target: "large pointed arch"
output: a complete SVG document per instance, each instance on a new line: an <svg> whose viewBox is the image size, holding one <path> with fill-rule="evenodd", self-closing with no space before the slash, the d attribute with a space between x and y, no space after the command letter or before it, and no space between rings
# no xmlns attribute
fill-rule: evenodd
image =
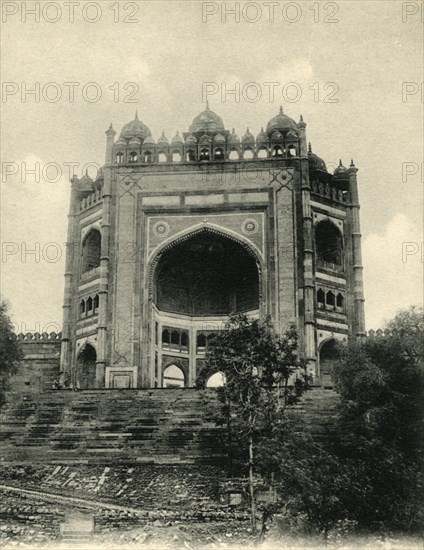
<svg viewBox="0 0 424 550"><path fill-rule="evenodd" d="M148 270L148 281L149 297L152 301L154 295L155 277L157 272L157 268L160 261L164 254L180 244L198 235L205 234L215 235L222 238L231 240L241 246L255 261L258 272L259 303L262 299L263 289L263 257L257 246L243 237L222 227L211 224L203 225L191 228L168 239L159 247L153 252L150 258Z"/></svg>

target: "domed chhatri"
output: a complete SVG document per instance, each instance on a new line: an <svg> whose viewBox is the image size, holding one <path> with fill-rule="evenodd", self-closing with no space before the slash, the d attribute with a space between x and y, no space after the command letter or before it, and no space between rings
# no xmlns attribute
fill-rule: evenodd
<svg viewBox="0 0 424 550"><path fill-rule="evenodd" d="M341 159L339 160L339 164L338 166L334 172L334 175L339 175L347 171L347 169L343 164Z"/></svg>
<svg viewBox="0 0 424 550"><path fill-rule="evenodd" d="M215 133L225 131L223 120L215 113L209 108L208 102L206 105L206 109L194 118L192 123L189 128L189 133L193 134L194 133L202 132Z"/></svg>
<svg viewBox="0 0 424 550"><path fill-rule="evenodd" d="M272 118L267 124L266 131L268 135L272 134L273 132L277 130L283 133L287 132L289 130L297 130L297 125L295 121L283 113L283 109L281 106L280 109L279 114Z"/></svg>
<svg viewBox="0 0 424 550"><path fill-rule="evenodd" d="M310 170L319 170L327 172L327 169L325 161L320 157L312 152L312 148L310 143L309 142L308 149L308 156L309 166Z"/></svg>
<svg viewBox="0 0 424 550"><path fill-rule="evenodd" d="M177 131L176 135L172 138L171 144L183 144L184 142L183 138L180 135L178 131Z"/></svg>
<svg viewBox="0 0 424 550"><path fill-rule="evenodd" d="M134 120L126 124L122 129L120 137L123 138L131 138L135 137L143 139L151 135L150 129L143 123L139 120L138 116L138 112L136 111Z"/></svg>
<svg viewBox="0 0 424 550"><path fill-rule="evenodd" d="M248 127L245 134L244 134L242 138L242 142L245 144L249 144L253 145L255 143L255 139L252 133L250 132L249 127Z"/></svg>

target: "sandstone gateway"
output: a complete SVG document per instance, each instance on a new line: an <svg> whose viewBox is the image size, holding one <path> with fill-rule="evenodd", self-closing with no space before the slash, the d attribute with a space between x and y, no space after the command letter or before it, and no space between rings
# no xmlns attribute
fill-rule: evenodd
<svg viewBox="0 0 424 550"><path fill-rule="evenodd" d="M209 338L222 328L232 311L261 317L269 314L280 332L293 320L298 324L314 385L331 386L329 370L333 357L333 341L364 335L364 312L357 170L352 160L348 168L341 163L332 175L327 171L326 164L308 145L305 120L296 122L281 109L255 137L248 128L242 137L226 128L222 119L207 106L205 110L195 117L188 130L169 139L163 134L155 142L148 127L135 114L135 119L124 126L117 140L112 125L106 132L106 162L94 181L87 175L72 180L68 235L61 359L62 381L78 389L192 387L202 368ZM217 384L216 376L209 384Z"/></svg>

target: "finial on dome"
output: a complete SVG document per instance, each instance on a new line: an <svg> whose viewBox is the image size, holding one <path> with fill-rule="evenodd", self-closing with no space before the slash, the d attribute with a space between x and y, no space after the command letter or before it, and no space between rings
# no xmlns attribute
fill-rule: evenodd
<svg viewBox="0 0 424 550"><path fill-rule="evenodd" d="M300 117L300 121L303 122L303 116L301 113Z"/></svg>
<svg viewBox="0 0 424 550"><path fill-rule="evenodd" d="M249 127L247 127L247 129L246 133L250 133Z"/></svg>
<svg viewBox="0 0 424 550"><path fill-rule="evenodd" d="M340 159L339 162L339 166L343 166L342 159Z"/></svg>
<svg viewBox="0 0 424 550"><path fill-rule="evenodd" d="M209 101L207 99L206 101L206 110L208 110L209 112L210 109L209 105Z"/></svg>
<svg viewBox="0 0 424 550"><path fill-rule="evenodd" d="M352 157L350 167L355 167L354 162Z"/></svg>
<svg viewBox="0 0 424 550"><path fill-rule="evenodd" d="M135 115L135 120L139 121L137 120L139 120L138 115L138 110L136 110Z"/></svg>
<svg viewBox="0 0 424 550"><path fill-rule="evenodd" d="M232 128L232 134L235 134L235 128Z"/></svg>
<svg viewBox="0 0 424 550"><path fill-rule="evenodd" d="M284 107L280 106L279 114L284 114L283 109L283 108Z"/></svg>
<svg viewBox="0 0 424 550"><path fill-rule="evenodd" d="M310 141L308 144L308 153L312 153L312 149Z"/></svg>
<svg viewBox="0 0 424 550"><path fill-rule="evenodd" d="M110 122L109 130L112 130L113 128L112 122L111 124Z"/></svg>

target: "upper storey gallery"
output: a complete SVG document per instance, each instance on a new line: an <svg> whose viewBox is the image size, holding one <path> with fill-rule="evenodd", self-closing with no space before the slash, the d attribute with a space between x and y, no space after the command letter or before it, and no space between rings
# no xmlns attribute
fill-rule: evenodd
<svg viewBox="0 0 424 550"><path fill-rule="evenodd" d="M163 132L157 141L153 139L150 129L135 114L135 119L124 126L118 140L113 143L110 160L112 164L133 164L168 163L262 159L271 158L296 157L302 154L301 146L302 138L306 125L301 117L299 124L286 115L281 107L278 114L267 123L266 130L262 129L256 137L248 129L240 139L233 128L231 132L225 128L222 118L210 109L208 103L205 110L195 117L187 132L177 133L170 141ZM108 132L114 133L111 127Z"/></svg>

